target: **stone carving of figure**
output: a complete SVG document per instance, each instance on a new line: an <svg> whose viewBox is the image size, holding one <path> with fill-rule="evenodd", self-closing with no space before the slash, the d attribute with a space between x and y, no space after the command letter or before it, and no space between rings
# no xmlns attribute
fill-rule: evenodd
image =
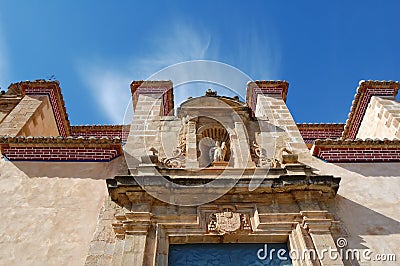
<svg viewBox="0 0 400 266"><path fill-rule="evenodd" d="M221 145L219 141L216 141L215 144L215 146L210 149L210 157L213 162L223 161L225 156L226 151L225 142L221 142L223 143Z"/></svg>

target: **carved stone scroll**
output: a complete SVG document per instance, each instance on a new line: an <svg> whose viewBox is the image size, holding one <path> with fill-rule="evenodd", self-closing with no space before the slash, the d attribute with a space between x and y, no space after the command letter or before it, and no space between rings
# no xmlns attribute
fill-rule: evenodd
<svg viewBox="0 0 400 266"><path fill-rule="evenodd" d="M258 167L275 166L271 163L273 163L273 160L272 160L266 156L265 152L260 145L253 141L252 150L256 158L256 162Z"/></svg>
<svg viewBox="0 0 400 266"><path fill-rule="evenodd" d="M164 158L159 161L166 167L169 168L184 168L185 166L185 157L183 154L181 149L180 148L176 148L174 152L172 157L168 158Z"/></svg>

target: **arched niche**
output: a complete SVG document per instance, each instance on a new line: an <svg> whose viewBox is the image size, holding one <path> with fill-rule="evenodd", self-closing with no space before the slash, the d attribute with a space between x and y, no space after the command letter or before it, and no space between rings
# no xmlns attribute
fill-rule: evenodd
<svg viewBox="0 0 400 266"><path fill-rule="evenodd" d="M231 158L231 147L230 134L228 130L220 123L214 119L206 117L199 117L198 120L197 136L198 158L200 167L206 167L211 166L212 162L212 155L211 153L214 146L221 146L224 142L224 147L225 145L222 161L229 162Z"/></svg>

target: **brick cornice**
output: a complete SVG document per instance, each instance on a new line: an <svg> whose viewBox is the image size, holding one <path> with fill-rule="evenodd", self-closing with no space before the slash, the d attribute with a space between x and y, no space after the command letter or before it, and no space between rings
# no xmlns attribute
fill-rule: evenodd
<svg viewBox="0 0 400 266"><path fill-rule="evenodd" d="M75 125L71 126L71 131L74 132L80 132L88 130L91 131L110 131L108 130L117 131L121 131L124 127L128 127L125 125Z"/></svg>
<svg viewBox="0 0 400 266"><path fill-rule="evenodd" d="M288 90L289 84L287 81L273 80L258 80L254 81L248 82L247 87L247 93L246 98L250 97L253 92L257 94L279 94L281 95L283 100L286 101Z"/></svg>
<svg viewBox="0 0 400 266"><path fill-rule="evenodd" d="M99 138L91 137L87 138L83 137L71 137L73 136L65 137L60 136L56 137L51 136L47 137L36 137L30 136L26 137L22 136L13 137L7 136L0 136L0 144L63 144L61 145L68 144L108 144L121 144L121 139L118 137L113 138L103 137Z"/></svg>
<svg viewBox="0 0 400 266"><path fill-rule="evenodd" d="M345 124L341 123L298 123L297 126L306 144L310 148L316 139L328 139L326 138L332 139L341 138Z"/></svg>
<svg viewBox="0 0 400 266"><path fill-rule="evenodd" d="M1 153L11 161L109 161L121 155L122 151L121 139L117 137L112 139L106 137L98 138L91 137L89 138L80 137L76 138L70 137L65 138L61 137L15 137L1 136L0 141Z"/></svg>
<svg viewBox="0 0 400 266"><path fill-rule="evenodd" d="M297 123L298 128L304 130L338 130L343 129L343 128L345 124L343 123Z"/></svg>
<svg viewBox="0 0 400 266"><path fill-rule="evenodd" d="M70 123L68 119L68 115L66 111L65 104L58 81L34 80L36 81L27 81L15 83L10 85L7 93L19 95L47 95L50 101L58 129L61 136L66 137L70 135Z"/></svg>
<svg viewBox="0 0 400 266"><path fill-rule="evenodd" d="M387 139L382 140L376 139L374 140L370 139L362 140L358 139L354 140L349 140L337 139L335 140L328 139L324 140L316 140L311 150L312 155L329 162L400 162L400 139L389 140Z"/></svg>
<svg viewBox="0 0 400 266"><path fill-rule="evenodd" d="M76 137L82 136L85 137L95 137L99 138L102 137L106 137L111 138L118 137L122 139L122 141L126 141L127 138L129 134L129 131L130 125L78 125L76 126L71 126L71 136Z"/></svg>
<svg viewBox="0 0 400 266"><path fill-rule="evenodd" d="M132 94L136 93L137 90L140 90L144 88L166 88L171 89L173 84L172 85L172 81L168 80L146 81L144 80L141 80L137 81L132 81L130 86Z"/></svg>
<svg viewBox="0 0 400 266"><path fill-rule="evenodd" d="M359 85L357 89L352 106L345 125L342 137L344 139L350 139L354 140L356 137L364 115L372 96L396 96L400 86L400 82L388 81L373 81L360 81Z"/></svg>

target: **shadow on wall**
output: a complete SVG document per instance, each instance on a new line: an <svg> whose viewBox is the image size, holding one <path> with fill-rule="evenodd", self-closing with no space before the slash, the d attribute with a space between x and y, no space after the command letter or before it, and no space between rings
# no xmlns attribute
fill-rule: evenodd
<svg viewBox="0 0 400 266"><path fill-rule="evenodd" d="M394 163L379 163L379 166L375 163L334 163L337 165L345 169L362 175L368 177L399 177L400 173L399 171L400 167L400 163L396 162L392 162Z"/></svg>
<svg viewBox="0 0 400 266"><path fill-rule="evenodd" d="M49 178L76 178L100 180L104 180L108 178L113 178L115 175L128 174L128 171L125 160L123 156L120 156L109 162L56 162L20 161L9 162L23 172L30 178L48 177Z"/></svg>
<svg viewBox="0 0 400 266"><path fill-rule="evenodd" d="M386 236L396 234L400 234L400 222L370 209L344 197L340 195L337 195L334 202L328 207L330 212L337 214L337 219L340 219L343 223L344 231L342 237L345 237L349 242L348 248L357 249L365 249L369 248L363 239L363 236Z"/></svg>

